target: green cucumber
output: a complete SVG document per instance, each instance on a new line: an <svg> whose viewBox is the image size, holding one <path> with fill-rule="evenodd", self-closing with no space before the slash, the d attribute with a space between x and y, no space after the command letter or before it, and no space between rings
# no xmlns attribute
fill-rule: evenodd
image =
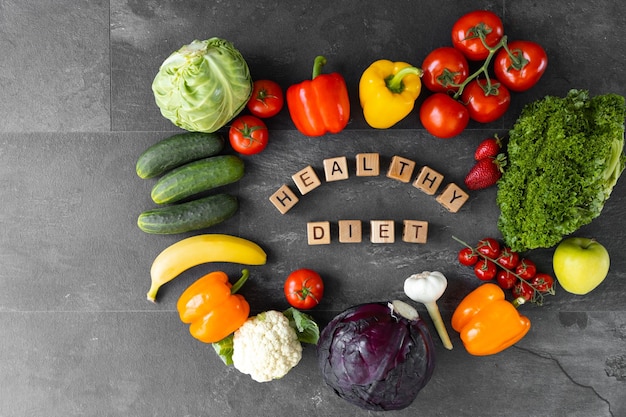
<svg viewBox="0 0 626 417"><path fill-rule="evenodd" d="M244 161L236 155L219 155L188 163L165 174L156 182L151 191L151 196L154 202L158 204L173 203L202 192L238 181L244 174Z"/></svg>
<svg viewBox="0 0 626 417"><path fill-rule="evenodd" d="M152 234L171 234L182 233L206 228L222 222L233 216L238 209L238 200L233 196L221 193L183 203L171 205L154 209L148 210L140 214L137 221L138 226L142 231Z"/></svg>
<svg viewBox="0 0 626 417"><path fill-rule="evenodd" d="M139 157L136 163L136 171L138 176L143 179L152 178L163 174L163 173L192 161L212 156L221 152L224 147L224 141L223 137L216 133L188 132L171 136L156 143L145 150Z"/></svg>

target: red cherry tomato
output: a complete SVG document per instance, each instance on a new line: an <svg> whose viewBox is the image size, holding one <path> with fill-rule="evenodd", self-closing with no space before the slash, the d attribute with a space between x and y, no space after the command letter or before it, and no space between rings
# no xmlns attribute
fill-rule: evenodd
<svg viewBox="0 0 626 417"><path fill-rule="evenodd" d="M487 281L493 280L496 276L497 272L497 268L496 264L489 260L483 258L483 259L479 260L474 267L474 273L480 280Z"/></svg>
<svg viewBox="0 0 626 417"><path fill-rule="evenodd" d="M290 305L298 309L306 310L315 307L322 299L324 291L324 285L321 276L315 271L303 268L291 272L284 283L284 293Z"/></svg>
<svg viewBox="0 0 626 417"><path fill-rule="evenodd" d="M246 155L250 155L259 153L267 146L269 135L268 130L264 122L255 116L245 115L237 118L232 124L229 130L229 140L232 147L236 152Z"/></svg>
<svg viewBox="0 0 626 417"><path fill-rule="evenodd" d="M509 289L513 288L516 284L518 280L516 276L510 272L502 269L497 272L496 279L500 287L504 289Z"/></svg>
<svg viewBox="0 0 626 417"><path fill-rule="evenodd" d="M512 251L510 248L506 247L502 249L502 250L496 262L503 267L513 271L519 263L519 253Z"/></svg>
<svg viewBox="0 0 626 417"><path fill-rule="evenodd" d="M466 107L445 93L436 93L425 99L420 108L420 121L427 131L434 136L444 139L451 138L460 134L466 128L469 121L469 113Z"/></svg>
<svg viewBox="0 0 626 417"><path fill-rule="evenodd" d="M544 293L552 293L554 286L554 279L551 275L544 273L538 273L530 280L530 284L538 291Z"/></svg>
<svg viewBox="0 0 626 417"><path fill-rule="evenodd" d="M423 74L421 78L423 83L426 88L433 92L438 92L457 91L461 83L466 80L469 74L469 65L466 58L459 50L452 47L441 47L434 50L427 55L422 64Z"/></svg>
<svg viewBox="0 0 626 417"><path fill-rule="evenodd" d="M524 281L520 281L514 285L512 293L515 298L523 297L522 298L527 301L532 301L534 297L534 291L533 287Z"/></svg>
<svg viewBox="0 0 626 417"><path fill-rule="evenodd" d="M458 254L458 259L461 264L467 266L472 266L476 264L479 259L479 255L472 249L467 247L462 249L461 249Z"/></svg>
<svg viewBox="0 0 626 417"><path fill-rule="evenodd" d="M255 116L262 118L268 118L274 116L280 112L284 104L284 97L283 92L279 84L271 80L258 80L253 82L253 89L251 97L248 102L247 105L248 110Z"/></svg>
<svg viewBox="0 0 626 417"><path fill-rule="evenodd" d="M536 271L536 266L534 262L528 259L523 258L519 264L516 268L515 273L523 279L528 281L532 279L536 275L537 269Z"/></svg>
<svg viewBox="0 0 626 417"><path fill-rule="evenodd" d="M501 252L500 244L496 239L492 238L483 238L478 242L476 250L481 254L485 256L495 260L500 256Z"/></svg>
<svg viewBox="0 0 626 417"><path fill-rule="evenodd" d="M509 89L516 92L520 92L528 90L536 84L542 76L547 67L548 60L546 51L537 43L529 41L519 41L508 42L507 49L502 49L498 51L493 61L494 67L494 72L498 80Z"/></svg>
<svg viewBox="0 0 626 417"><path fill-rule="evenodd" d="M475 10L464 15L455 22L452 28L452 43L454 47L458 49L470 60L476 61L485 59L489 55L489 51L483 43L480 36L483 36L488 47L495 47L500 41L504 34L504 30L502 21L499 16L492 12L487 10Z"/></svg>
<svg viewBox="0 0 626 417"><path fill-rule="evenodd" d="M490 123L502 117L509 107L511 100L510 92L503 84L492 79L490 87L486 79L474 79L465 86L461 95L461 101L466 105L471 119L481 123Z"/></svg>

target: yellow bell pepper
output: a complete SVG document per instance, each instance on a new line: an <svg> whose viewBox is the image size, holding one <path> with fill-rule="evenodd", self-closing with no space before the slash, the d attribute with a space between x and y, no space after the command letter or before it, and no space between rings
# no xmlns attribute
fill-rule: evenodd
<svg viewBox="0 0 626 417"><path fill-rule="evenodd" d="M382 59L374 62L362 74L359 84L359 98L366 122L373 128L384 129L392 126L407 116L412 110L421 90L421 80L422 70L404 62L394 62Z"/></svg>

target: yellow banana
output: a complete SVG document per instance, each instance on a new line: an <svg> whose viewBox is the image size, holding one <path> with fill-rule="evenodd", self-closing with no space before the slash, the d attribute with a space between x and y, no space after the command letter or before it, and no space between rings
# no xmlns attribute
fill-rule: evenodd
<svg viewBox="0 0 626 417"><path fill-rule="evenodd" d="M191 267L210 262L226 262L250 265L262 265L266 263L266 253L260 246L249 240L234 236L222 234L203 234L187 238L179 241L166 248L155 259L151 268L151 286L147 294L147 299L153 302L156 300L156 295L160 287Z"/></svg>

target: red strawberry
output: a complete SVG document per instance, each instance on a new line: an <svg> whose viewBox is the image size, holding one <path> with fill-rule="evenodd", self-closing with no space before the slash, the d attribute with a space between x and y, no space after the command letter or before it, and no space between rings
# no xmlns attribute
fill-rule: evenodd
<svg viewBox="0 0 626 417"><path fill-rule="evenodd" d="M465 178L465 185L470 190L477 190L487 188L495 185L502 175L503 169L506 162L506 158L504 154L498 154L498 156L494 158L485 158L478 161L476 163L469 172Z"/></svg>
<svg viewBox="0 0 626 417"><path fill-rule="evenodd" d="M501 139L495 134L494 137L483 140L478 146L475 151L474 157L477 161L482 159L489 158L495 158L500 152L502 145Z"/></svg>

